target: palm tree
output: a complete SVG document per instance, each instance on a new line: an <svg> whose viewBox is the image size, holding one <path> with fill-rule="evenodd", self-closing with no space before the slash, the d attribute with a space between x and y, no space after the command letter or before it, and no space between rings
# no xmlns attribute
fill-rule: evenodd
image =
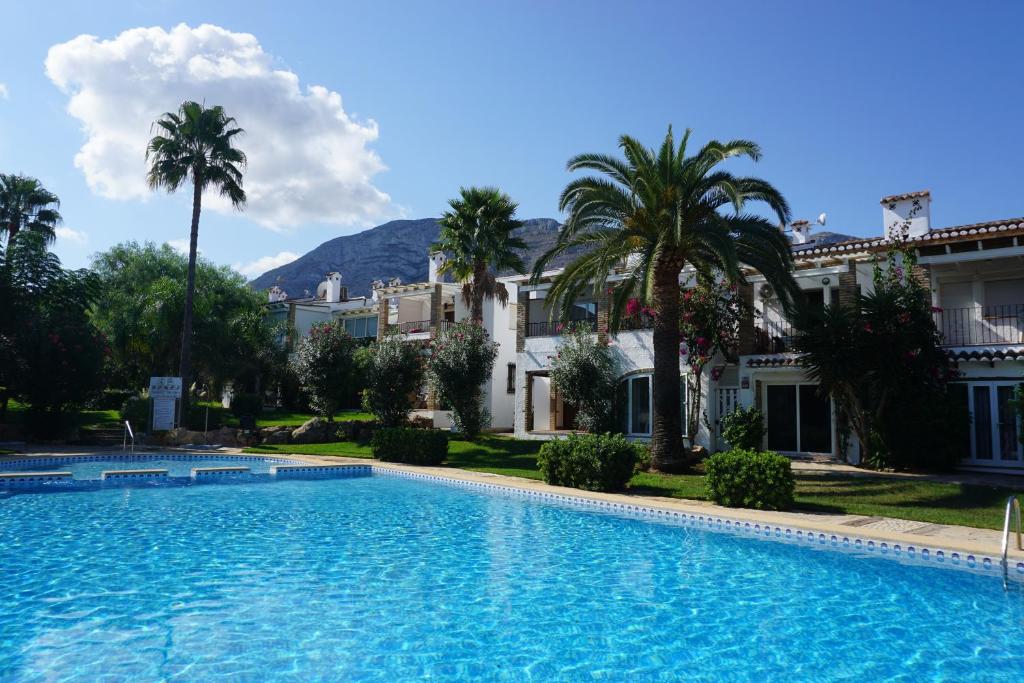
<svg viewBox="0 0 1024 683"><path fill-rule="evenodd" d="M16 174L0 174L0 235L5 235L9 246L20 231L25 230L39 233L43 235L47 244L52 243L56 237L55 228L62 220L58 210L60 203L58 197L44 187L38 179Z"/></svg>
<svg viewBox="0 0 1024 683"><path fill-rule="evenodd" d="M789 243L777 224L743 211L748 201L764 202L783 225L789 218L789 207L779 192L763 179L736 176L717 167L721 162L734 157L760 158L760 148L750 140L710 141L692 156L687 156L688 130L676 148L671 126L659 150L649 149L630 136L621 136L619 144L625 159L603 154L582 154L568 161L568 171L588 170L602 175L579 177L568 184L560 196L560 208L569 215L555 245L538 260L533 271L535 282L552 258L567 251L584 250L554 281L548 296L561 303L561 318L567 319L573 303L580 295L605 292L609 276L616 271L621 279L610 290L609 332L617 331L627 302L634 297L654 310L653 346L654 350L652 463L662 471L681 466L680 354L681 272L688 265L704 276L719 272L734 282L743 282L742 263L759 270L787 302L795 288Z"/></svg>
<svg viewBox="0 0 1024 683"><path fill-rule="evenodd" d="M463 285L462 295L471 312L471 320L477 324L482 324L484 298L496 299L503 305L507 304L508 294L504 285L496 280L496 272L507 270L522 272L525 268L517 251L528 248L523 240L512 236L512 231L521 226L521 222L515 219L517 204L505 193L490 187L460 188L460 197L449 201L450 210L444 213L440 220L441 230L437 248L449 254L449 258L441 267L441 272L451 272Z"/></svg>
<svg viewBox="0 0 1024 683"><path fill-rule="evenodd" d="M242 183L246 155L234 145L234 138L244 132L221 106L206 107L196 102L185 101L176 113L167 112L153 124L161 130L149 141L146 157L150 164L147 179L151 189L163 188L173 193L190 179L193 187L193 196L188 269L179 371L182 379L182 416L186 414L191 376L191 351L198 233L203 190L214 189L229 199L235 208L243 208L246 198Z"/></svg>

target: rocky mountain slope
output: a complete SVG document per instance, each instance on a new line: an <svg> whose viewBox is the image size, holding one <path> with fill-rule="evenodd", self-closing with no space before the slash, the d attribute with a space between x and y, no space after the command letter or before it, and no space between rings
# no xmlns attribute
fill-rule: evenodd
<svg viewBox="0 0 1024 683"><path fill-rule="evenodd" d="M427 256L430 245L437 241L440 228L436 218L413 220L395 220L353 235L342 236L325 242L292 262L269 271L249 283L256 289L266 289L277 284L291 296L302 296L306 290L313 292L326 273L334 271L340 272L351 296L368 295L372 280L399 277L404 283L421 282L427 280ZM522 257L528 269L540 255L554 244L561 224L552 219L529 219L518 231L518 235L528 243L529 249ZM559 260L553 265L561 265L572 259L570 255Z"/></svg>

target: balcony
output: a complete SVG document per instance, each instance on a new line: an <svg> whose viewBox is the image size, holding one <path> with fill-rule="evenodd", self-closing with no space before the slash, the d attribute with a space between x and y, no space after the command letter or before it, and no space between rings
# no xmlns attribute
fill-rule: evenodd
<svg viewBox="0 0 1024 683"><path fill-rule="evenodd" d="M526 336L531 337L552 336L561 335L564 330L569 326L583 326L593 331L597 331L597 323L596 318L586 318L588 319L573 320L568 323L563 323L559 321L552 321L532 322L527 324L526 329Z"/></svg>
<svg viewBox="0 0 1024 683"><path fill-rule="evenodd" d="M933 312L936 325L943 338L943 344L950 346L976 346L1024 344L1024 304L1009 304L993 306L943 309Z"/></svg>
<svg viewBox="0 0 1024 683"><path fill-rule="evenodd" d="M646 330L653 329L655 320L654 316L646 313L640 313L629 316L625 316L621 319L619 327L620 331L627 331Z"/></svg>
<svg viewBox="0 0 1024 683"><path fill-rule="evenodd" d="M796 330L793 325L786 323L770 323L754 328L753 354L764 354L783 353L793 351L793 341L796 335Z"/></svg>
<svg viewBox="0 0 1024 683"><path fill-rule="evenodd" d="M419 321L411 321L401 322L395 325L392 325L391 328L396 329L401 334L411 334L428 333L431 325L431 320L421 320Z"/></svg>

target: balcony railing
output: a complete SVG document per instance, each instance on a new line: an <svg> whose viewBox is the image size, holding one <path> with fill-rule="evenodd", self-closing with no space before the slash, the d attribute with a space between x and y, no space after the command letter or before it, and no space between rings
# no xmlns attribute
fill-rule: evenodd
<svg viewBox="0 0 1024 683"><path fill-rule="evenodd" d="M966 308L936 309L934 314L936 325L943 338L943 344L951 346L964 346L1018 344L1024 343L1024 304L1009 304L994 306L982 306Z"/></svg>
<svg viewBox="0 0 1024 683"><path fill-rule="evenodd" d="M791 351L796 332L794 326L784 323L763 324L754 329L754 343L753 353L758 354L782 353Z"/></svg>
<svg viewBox="0 0 1024 683"><path fill-rule="evenodd" d="M561 335L569 326L583 326L588 328L592 331L596 331L597 327L597 322L595 317L582 320L575 320L565 323L558 321L551 321L533 322L527 324L526 337L549 336Z"/></svg>
<svg viewBox="0 0 1024 683"><path fill-rule="evenodd" d="M640 313L635 315L625 316L621 319L619 329L623 331L653 329L655 320L654 316L644 313Z"/></svg>
<svg viewBox="0 0 1024 683"><path fill-rule="evenodd" d="M423 321L409 321L398 323L397 326L398 331L402 334L409 334L429 332L431 323L430 319Z"/></svg>

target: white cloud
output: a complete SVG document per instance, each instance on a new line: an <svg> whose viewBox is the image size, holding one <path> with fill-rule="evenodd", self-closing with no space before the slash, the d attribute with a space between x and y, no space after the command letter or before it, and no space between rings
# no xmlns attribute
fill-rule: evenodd
<svg viewBox="0 0 1024 683"><path fill-rule="evenodd" d="M166 244L179 253L187 255L189 253L190 243L190 238L182 238L180 239L167 240Z"/></svg>
<svg viewBox="0 0 1024 683"><path fill-rule="evenodd" d="M56 240L80 245L84 245L88 243L88 237L87 233L64 226L55 228Z"/></svg>
<svg viewBox="0 0 1024 683"><path fill-rule="evenodd" d="M275 255L264 256L248 263L237 263L232 266L233 269L251 280L268 271L291 262L299 258L299 254L288 251L282 251Z"/></svg>
<svg viewBox="0 0 1024 683"><path fill-rule="evenodd" d="M7 85L3 83L0 83L0 98L5 100L9 99L9 90Z"/></svg>
<svg viewBox="0 0 1024 683"><path fill-rule="evenodd" d="M75 165L82 170L91 189L102 196L117 199L140 199L151 195L145 181L145 149L154 120L186 99L222 105L247 133L238 140L249 161L244 183L248 198L246 214L266 227L278 229L306 223L360 224L394 215L390 197L373 186L372 178L386 167L369 145L379 136L375 121L356 122L343 108L340 94L318 85L300 86L298 74L273 67L274 57L264 52L256 37L207 24L192 28L182 23L168 31L158 27L129 29L109 41L85 34L50 48L45 64L48 77L69 96L68 113L80 120L87 139L75 158ZM203 202L219 212L231 213L228 202L211 192Z"/></svg>

